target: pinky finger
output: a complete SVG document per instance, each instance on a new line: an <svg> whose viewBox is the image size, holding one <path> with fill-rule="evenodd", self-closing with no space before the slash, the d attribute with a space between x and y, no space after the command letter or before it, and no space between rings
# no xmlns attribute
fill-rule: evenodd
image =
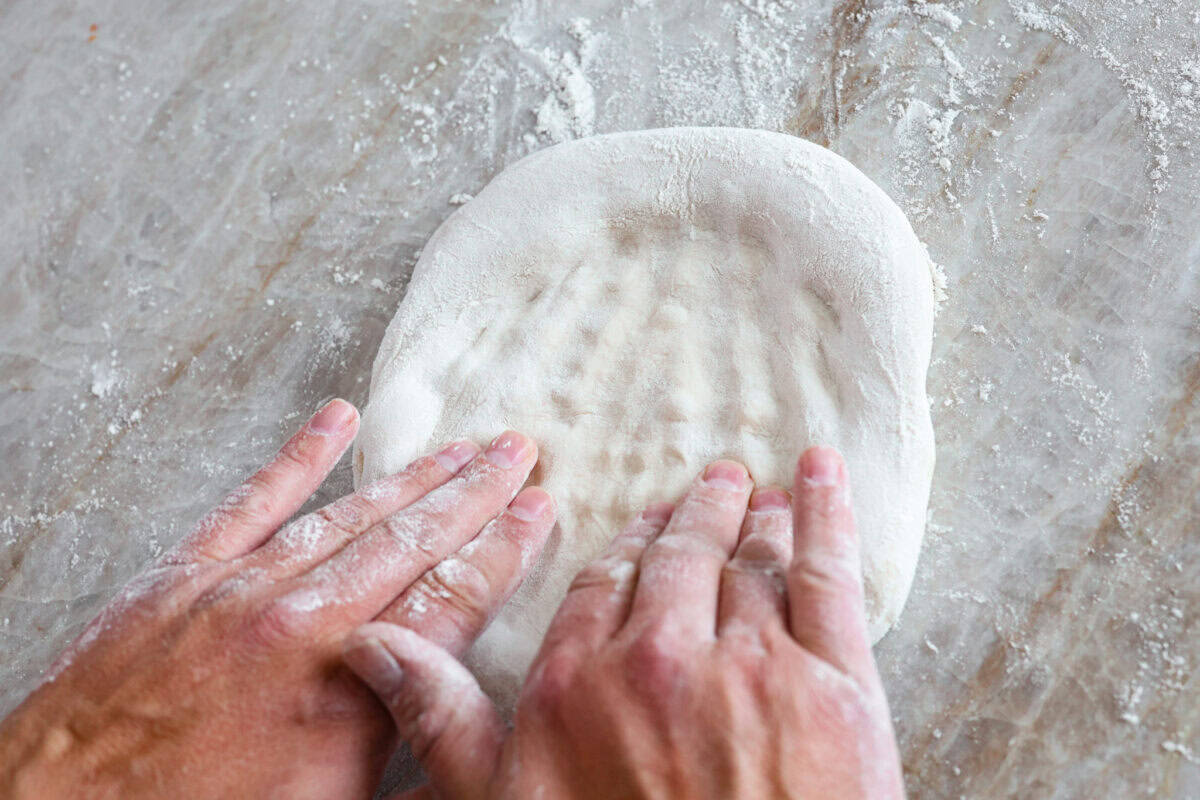
<svg viewBox="0 0 1200 800"><path fill-rule="evenodd" d="M209 560L228 560L245 554L267 539L298 510L320 485L353 439L358 425L358 412L350 403L336 398L324 406L295 434L288 440L274 458L226 498L224 502L204 517L168 558L173 563Z"/></svg>

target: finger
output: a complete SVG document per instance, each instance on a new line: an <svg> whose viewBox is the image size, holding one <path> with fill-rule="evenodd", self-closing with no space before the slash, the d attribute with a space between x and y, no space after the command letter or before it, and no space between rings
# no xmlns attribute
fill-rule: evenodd
<svg viewBox="0 0 1200 800"><path fill-rule="evenodd" d="M387 623L373 623L360 627L349 639L344 653L345 661L374 691L392 715L401 738L406 741L430 779L431 785L439 796L459 798L483 798L494 775L504 737L504 725L490 700L485 696L473 676L453 656L412 631Z"/></svg>
<svg viewBox="0 0 1200 800"><path fill-rule="evenodd" d="M720 576L723 568L736 545L752 484L744 466L733 462L720 461L710 464L677 507L665 529L647 548L641 562L639 578L626 628L637 630L665 622L681 628L680 632L686 636L711 638L715 632Z"/></svg>
<svg viewBox="0 0 1200 800"><path fill-rule="evenodd" d="M287 525L250 556L248 566L260 566L275 572L295 570L328 557L360 534L448 481L479 453L479 447L470 441L455 441L435 453L416 460L399 472L376 481L326 506Z"/></svg>
<svg viewBox="0 0 1200 800"><path fill-rule="evenodd" d="M393 623L415 631L429 641L456 656L464 654L519 585L539 555L554 524L555 512L552 497L541 488L529 487L520 492L504 513L493 520L473 539L427 572L377 616L376 621Z"/></svg>
<svg viewBox="0 0 1200 800"><path fill-rule="evenodd" d="M750 498L737 550L722 572L720 602L718 617L718 635L747 631L757 633L770 624L784 624L787 618L785 574L792 555L791 498L786 491L779 489L755 490Z"/></svg>
<svg viewBox="0 0 1200 800"><path fill-rule="evenodd" d="M320 485L353 439L358 426L358 411L349 403L339 398L326 404L287 442L273 459L226 498L222 504L205 516L169 557L168 561L225 560L247 553L269 537L298 510Z"/></svg>
<svg viewBox="0 0 1200 800"><path fill-rule="evenodd" d="M873 669L864 613L859 547L850 499L846 467L835 449L815 446L806 451L798 462L795 479L793 512L795 537L794 554L787 576L791 633L801 646L852 676Z"/></svg>
<svg viewBox="0 0 1200 800"><path fill-rule="evenodd" d="M531 439L512 431L503 434L451 480L364 533L304 575L298 577L282 599L283 605L306 610L313 618L310 622L318 628L333 624L358 624L373 618L425 572L474 537L486 523L503 511L523 484L537 459L537 449Z"/></svg>
<svg viewBox="0 0 1200 800"><path fill-rule="evenodd" d="M575 642L593 651L614 635L627 618L637 580L638 564L646 548L663 530L671 518L674 507L671 503L658 503L648 507L615 538L604 553L585 567L573 581L543 640L542 653L569 642Z"/></svg>

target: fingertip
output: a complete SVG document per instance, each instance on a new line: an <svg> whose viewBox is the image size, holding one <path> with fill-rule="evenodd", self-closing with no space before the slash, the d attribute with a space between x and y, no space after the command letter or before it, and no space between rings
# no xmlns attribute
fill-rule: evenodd
<svg viewBox="0 0 1200 800"><path fill-rule="evenodd" d="M504 469L508 469L531 460L536 461L538 453L537 445L532 439L517 431L508 429L492 441L484 452L484 457L494 465Z"/></svg>
<svg viewBox="0 0 1200 800"><path fill-rule="evenodd" d="M834 486L844 484L846 475L844 462L839 452L830 446L818 445L807 449L799 458L796 471L796 486L805 484L815 486Z"/></svg>
<svg viewBox="0 0 1200 800"><path fill-rule="evenodd" d="M347 401L340 398L334 398L323 405L309 420L308 427L313 433L324 436L331 436L342 432L352 427L357 427L359 419L359 414L355 406Z"/></svg>
<svg viewBox="0 0 1200 800"><path fill-rule="evenodd" d="M807 449L798 461L797 467L793 516L795 541L794 556L801 560L814 554L855 552L858 547L858 537L850 496L850 487L844 460L833 447L819 446Z"/></svg>
<svg viewBox="0 0 1200 800"><path fill-rule="evenodd" d="M523 489L509 506L509 513L522 523L513 533L519 550L520 560L516 578L518 582L524 579L534 563L540 556L554 526L556 518L556 507L553 497L541 487L534 486Z"/></svg>
<svg viewBox="0 0 1200 800"><path fill-rule="evenodd" d="M554 518L555 506L552 496L541 487L533 486L522 489L508 506L508 512L523 522L534 522L546 517Z"/></svg>
<svg viewBox="0 0 1200 800"><path fill-rule="evenodd" d="M475 442L465 439L452 442L441 448L434 456L434 460L444 469L454 475L479 454L482 450Z"/></svg>
<svg viewBox="0 0 1200 800"><path fill-rule="evenodd" d="M791 494L780 487L767 487L754 490L751 495L748 504L749 511L762 512L788 509L791 505Z"/></svg>
<svg viewBox="0 0 1200 800"><path fill-rule="evenodd" d="M710 487L734 491L743 491L749 487L751 483L749 474L745 466L738 462L727 460L719 460L708 465L702 474L701 480Z"/></svg>

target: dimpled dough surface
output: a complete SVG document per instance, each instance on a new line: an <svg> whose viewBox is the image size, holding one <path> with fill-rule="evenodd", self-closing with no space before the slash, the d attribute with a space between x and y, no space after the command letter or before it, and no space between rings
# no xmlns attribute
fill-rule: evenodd
<svg viewBox="0 0 1200 800"><path fill-rule="evenodd" d="M472 651L467 661L494 698L509 704L570 581L645 504L679 497L706 462L723 456L744 461L757 482L790 485L795 456L807 445L827 442L847 456L860 532L869 624L875 640L897 621L911 583L923 533L935 453L925 388L934 306L930 261L899 208L850 163L820 146L786 135L754 130L681 128L599 136L550 147L511 166L443 224L426 246L374 363L370 394L355 452L355 477L359 485L380 478L446 441L465 436L483 442L510 426L536 439L542 456L533 477L557 499L560 519L537 566Z"/></svg>

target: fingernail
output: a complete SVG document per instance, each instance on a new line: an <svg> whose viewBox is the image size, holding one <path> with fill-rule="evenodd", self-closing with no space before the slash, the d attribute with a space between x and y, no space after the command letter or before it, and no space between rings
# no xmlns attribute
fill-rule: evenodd
<svg viewBox="0 0 1200 800"><path fill-rule="evenodd" d="M840 481L840 459L835 449L823 446L809 448L801 457L801 473L805 479L814 484L826 486L837 485Z"/></svg>
<svg viewBox="0 0 1200 800"><path fill-rule="evenodd" d="M749 485L749 477L743 465L728 461L719 461L707 466L703 474L703 481L710 487L739 491L743 490Z"/></svg>
<svg viewBox="0 0 1200 800"><path fill-rule="evenodd" d="M526 437L514 431L507 431L492 441L485 453L485 457L496 466L507 469L525 460L532 448L532 442Z"/></svg>
<svg viewBox="0 0 1200 800"><path fill-rule="evenodd" d="M403 671L397 661L378 639L369 638L352 648L353 655L352 664L355 670L372 688L381 693L394 691L403 680Z"/></svg>
<svg viewBox="0 0 1200 800"><path fill-rule="evenodd" d="M472 460L479 451L478 447L472 442L465 440L460 440L445 446L434 455L435 461L447 471L452 473L456 473Z"/></svg>
<svg viewBox="0 0 1200 800"><path fill-rule="evenodd" d="M642 513L643 519L651 524L660 525L665 525L670 519L674 510L674 504L667 502L661 502L652 504L644 509Z"/></svg>
<svg viewBox="0 0 1200 800"><path fill-rule="evenodd" d="M524 491L509 505L509 511L520 520L528 522L541 518L550 504L551 500L550 496L542 490L536 488Z"/></svg>
<svg viewBox="0 0 1200 800"><path fill-rule="evenodd" d="M323 435L328 435L338 432L353 420L356 415L356 411L353 405L342 399L334 399L321 408L309 421L309 427L313 432Z"/></svg>
<svg viewBox="0 0 1200 800"><path fill-rule="evenodd" d="M751 496L749 502L749 510L754 511L784 510L790 508L790 498L786 492L780 489L769 488L755 491Z"/></svg>

